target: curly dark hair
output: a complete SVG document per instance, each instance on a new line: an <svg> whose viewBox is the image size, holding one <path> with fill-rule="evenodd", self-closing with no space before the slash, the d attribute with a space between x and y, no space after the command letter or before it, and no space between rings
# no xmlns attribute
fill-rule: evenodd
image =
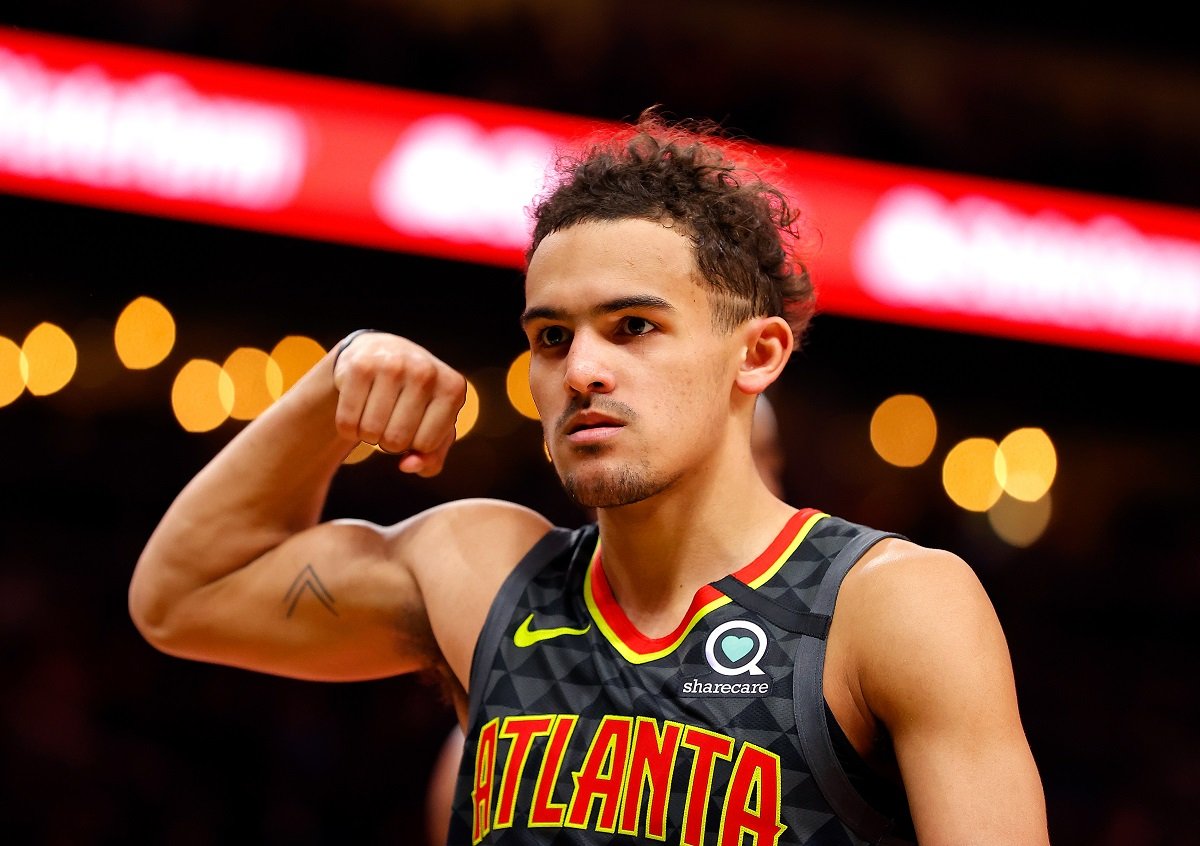
<svg viewBox="0 0 1200 846"><path fill-rule="evenodd" d="M647 110L630 129L586 145L581 154L564 156L556 163L559 180L548 195L535 203L533 239L526 253L527 263L545 236L583 222L643 219L680 227L693 243L698 269L709 285L715 327L728 332L748 318L764 315L781 316L788 320L798 345L815 310L815 293L806 267L794 254L799 235L799 213L791 207L783 192L730 156L738 145L721 135L713 123L668 124L653 110Z"/></svg>

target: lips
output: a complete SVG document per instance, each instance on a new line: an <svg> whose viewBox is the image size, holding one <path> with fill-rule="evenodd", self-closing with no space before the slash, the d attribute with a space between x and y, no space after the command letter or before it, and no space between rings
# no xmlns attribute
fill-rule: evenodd
<svg viewBox="0 0 1200 846"><path fill-rule="evenodd" d="M570 416L560 430L567 441L577 446L595 445L617 435L627 423L622 419L593 410L584 410Z"/></svg>
<svg viewBox="0 0 1200 846"><path fill-rule="evenodd" d="M599 429L611 429L621 427L625 425L623 421L597 412L588 411L577 414L570 418L564 429L565 433L569 436L585 431Z"/></svg>

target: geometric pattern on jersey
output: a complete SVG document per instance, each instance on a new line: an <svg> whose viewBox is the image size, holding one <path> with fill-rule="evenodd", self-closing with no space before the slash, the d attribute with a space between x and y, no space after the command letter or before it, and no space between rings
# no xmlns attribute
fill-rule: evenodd
<svg viewBox="0 0 1200 846"><path fill-rule="evenodd" d="M680 844L805 844L809 846L853 846L903 843L888 833L891 824L854 791L835 757L811 752L832 748L820 688L825 640L789 628L787 615L802 617L823 601L832 614L832 598L853 560L838 559L844 549L858 557L884 534L812 509L797 511L763 553L731 574L759 599L741 605L713 584L702 587L675 632L651 639L637 631L614 600L605 575L597 526L552 530L527 555L507 579L490 608L473 657L467 730L452 814L448 844L580 844L664 842ZM808 685L820 696L795 696Z"/></svg>

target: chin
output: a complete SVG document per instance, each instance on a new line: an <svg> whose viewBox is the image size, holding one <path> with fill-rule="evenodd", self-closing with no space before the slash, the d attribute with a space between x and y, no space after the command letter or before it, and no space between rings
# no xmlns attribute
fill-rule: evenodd
<svg viewBox="0 0 1200 846"><path fill-rule="evenodd" d="M625 465L620 467L575 469L560 474L560 479L566 492L578 505L588 508L613 508L644 501L670 487L674 480L654 474L649 466L635 467Z"/></svg>

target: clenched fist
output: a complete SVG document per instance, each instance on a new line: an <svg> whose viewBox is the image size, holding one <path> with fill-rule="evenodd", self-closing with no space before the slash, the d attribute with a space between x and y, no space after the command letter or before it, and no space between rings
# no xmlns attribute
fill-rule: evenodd
<svg viewBox="0 0 1200 846"><path fill-rule="evenodd" d="M351 336L334 361L333 382L339 394L336 415L336 429L341 437L377 445L387 453L402 454L399 470L427 477L439 473L455 437L455 421L466 399L466 381L463 376L420 346L404 338L381 332L369 331Z"/></svg>

